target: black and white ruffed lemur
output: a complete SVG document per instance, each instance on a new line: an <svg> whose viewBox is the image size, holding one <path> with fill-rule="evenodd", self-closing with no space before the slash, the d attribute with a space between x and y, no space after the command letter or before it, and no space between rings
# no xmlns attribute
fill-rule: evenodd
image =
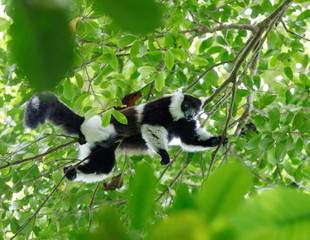
<svg viewBox="0 0 310 240"><path fill-rule="evenodd" d="M67 179L78 181L91 182L100 181L106 178L112 170L115 164L115 153L116 149L121 150L145 153L150 151L156 153L160 156L162 165L169 163L168 144L174 138L179 138L183 149L187 151L202 151L209 147L217 146L221 141L221 136L211 136L200 127L196 118L202 107L203 101L198 98L179 92L177 92L171 95L164 96L152 101L136 106L127 108L120 111L127 117L128 123L127 125L122 124L112 117L110 124L106 127L101 126L101 117L96 115L88 119L78 115L71 110L54 95L51 93L43 93L32 97L27 104L25 114L25 126L33 129L46 120L50 120L54 124L60 126L69 134L74 134L79 135L79 160L87 159L76 167L69 166L64 168ZM227 139L223 142L226 143Z"/></svg>

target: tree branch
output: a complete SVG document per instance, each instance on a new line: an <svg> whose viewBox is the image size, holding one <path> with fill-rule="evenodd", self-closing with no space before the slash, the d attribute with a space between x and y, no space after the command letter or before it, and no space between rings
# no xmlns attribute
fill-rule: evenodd
<svg viewBox="0 0 310 240"><path fill-rule="evenodd" d="M29 161L37 159L49 154L67 146L77 142L78 140L79 139L75 139L75 140L62 144L54 148L52 148L43 153L39 154L35 156L23 159L13 162L9 162L8 164L1 166L0 165L0 170L12 166L16 165Z"/></svg>
<svg viewBox="0 0 310 240"><path fill-rule="evenodd" d="M156 201L159 201L169 190L175 183L182 174L187 167L190 163L192 160L192 158L190 157L188 157L182 167L179 171L178 173L171 182L165 189L157 198Z"/></svg>
<svg viewBox="0 0 310 240"><path fill-rule="evenodd" d="M19 234L19 233L23 231L28 224L33 220L44 206L56 191L63 181L65 177L65 175L63 175L63 176L54 187L51 192L47 195L45 199L39 206L33 214L28 218L26 220L18 229L12 238L9 239L12 240Z"/></svg>
<svg viewBox="0 0 310 240"><path fill-rule="evenodd" d="M232 63L232 61L223 61L212 65L209 67L194 80L188 87L184 89L184 92L187 92L199 82L206 74L214 68L218 66L222 65L226 63Z"/></svg>
<svg viewBox="0 0 310 240"><path fill-rule="evenodd" d="M254 25L248 24L237 24L231 23L233 24L220 24L214 27L208 28L210 27L205 27L204 30L205 33L212 33L218 31L233 29L242 30L248 30L254 32L256 29Z"/></svg>
<svg viewBox="0 0 310 240"><path fill-rule="evenodd" d="M88 207L89 211L89 219L88 230L90 230L93 218L93 206L95 201L96 195L98 191L101 184L101 182L100 182L98 183L97 183L96 187L92 195L92 197Z"/></svg>
<svg viewBox="0 0 310 240"><path fill-rule="evenodd" d="M281 23L285 30L287 32L291 34L296 37L300 38L307 41L310 41L310 39L307 38L288 29L288 28L283 20L281 20Z"/></svg>

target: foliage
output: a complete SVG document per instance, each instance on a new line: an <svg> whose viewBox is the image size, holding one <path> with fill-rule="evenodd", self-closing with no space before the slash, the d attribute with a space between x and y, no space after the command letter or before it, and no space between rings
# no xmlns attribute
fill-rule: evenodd
<svg viewBox="0 0 310 240"><path fill-rule="evenodd" d="M181 239L305 239L309 236L310 214L309 198L310 176L310 133L309 24L310 12L306 1L273 1L269 0L251 1L197 1L191 0L171 1L116 1L104 0L30 1L2 0L4 11L0 19L0 185L0 239L75 239L102 239L104 235L109 239L156 239L160 238ZM212 134L228 135L229 142L227 146L187 155L174 146L169 150L173 163L163 169L157 156L118 156L113 180L105 184L91 184L73 183L63 179L63 167L77 160L75 141L48 123L33 132L23 127L24 104L37 90L52 90L69 106L82 115L88 117L101 113L103 126L107 126L112 116L124 124L127 120L117 109L128 103L123 98L134 92L141 96L128 102L139 104L179 89L200 97L207 97L207 103L200 120L202 125Z"/></svg>

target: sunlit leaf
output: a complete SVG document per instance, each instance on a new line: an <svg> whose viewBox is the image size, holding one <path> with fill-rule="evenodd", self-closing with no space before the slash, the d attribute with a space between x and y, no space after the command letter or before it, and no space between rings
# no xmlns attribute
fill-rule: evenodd
<svg viewBox="0 0 310 240"><path fill-rule="evenodd" d="M115 110L112 111L113 118L114 116L116 120L121 123L126 125L127 123L128 125L128 121L126 117L122 112Z"/></svg>
<svg viewBox="0 0 310 240"><path fill-rule="evenodd" d="M132 227L136 229L140 229L147 225L147 224L151 219L152 213L154 209L153 208L155 204L155 193L156 179L153 173L153 171L149 165L145 163L142 163L137 165L136 169L136 173L133 179L129 182L128 201L128 209Z"/></svg>
<svg viewBox="0 0 310 240"><path fill-rule="evenodd" d="M244 196L250 188L252 184L251 176L248 170L242 164L238 162L233 162L235 163L230 163L223 166L216 171L209 178L205 183L201 192L198 196L198 204L201 210L201 212L206 218L210 222L215 218L219 216L223 216L228 215L235 211L239 206L244 198Z"/></svg>
<svg viewBox="0 0 310 240"><path fill-rule="evenodd" d="M240 235L238 239L256 240L266 238L271 240L275 239L292 240L305 240L309 238L310 220L310 196L299 191L290 189L274 189L266 191L247 201L247 203L236 216L234 222L237 225Z"/></svg>
<svg viewBox="0 0 310 240"><path fill-rule="evenodd" d="M118 25L125 30L135 33L147 33L153 31L160 25L161 21L161 11L159 5L155 1L151 0L146 0L142 1L136 0L121 0L117 1L109 0L94 0L94 9L102 14L110 16L113 20Z"/></svg>

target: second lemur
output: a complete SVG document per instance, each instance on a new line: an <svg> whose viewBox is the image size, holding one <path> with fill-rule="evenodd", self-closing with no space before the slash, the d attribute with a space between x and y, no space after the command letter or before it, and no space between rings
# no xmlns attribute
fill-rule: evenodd
<svg viewBox="0 0 310 240"><path fill-rule="evenodd" d="M115 164L115 150L119 150L132 151L144 153L149 150L158 154L161 159L161 164L168 164L170 160L168 152L168 146L170 141L174 138L179 138L183 149L187 151L202 151L209 147L217 146L221 141L221 136L211 136L200 127L196 118L202 107L204 101L190 95L178 92L168 96L164 96L150 102L136 106L127 108L120 111L127 117L128 125L122 124L112 117L110 124L106 127L101 126L101 116L94 116L89 119L79 116L70 109L55 96L51 93L43 93L37 96L33 96L27 104L25 115L25 125L32 129L36 128L40 123L44 123L46 119L50 120L53 124L60 126L69 134L75 134L79 136L79 160L87 159L76 167L67 167L64 169L67 178L71 180L90 182L100 181L106 178L113 168Z"/></svg>

